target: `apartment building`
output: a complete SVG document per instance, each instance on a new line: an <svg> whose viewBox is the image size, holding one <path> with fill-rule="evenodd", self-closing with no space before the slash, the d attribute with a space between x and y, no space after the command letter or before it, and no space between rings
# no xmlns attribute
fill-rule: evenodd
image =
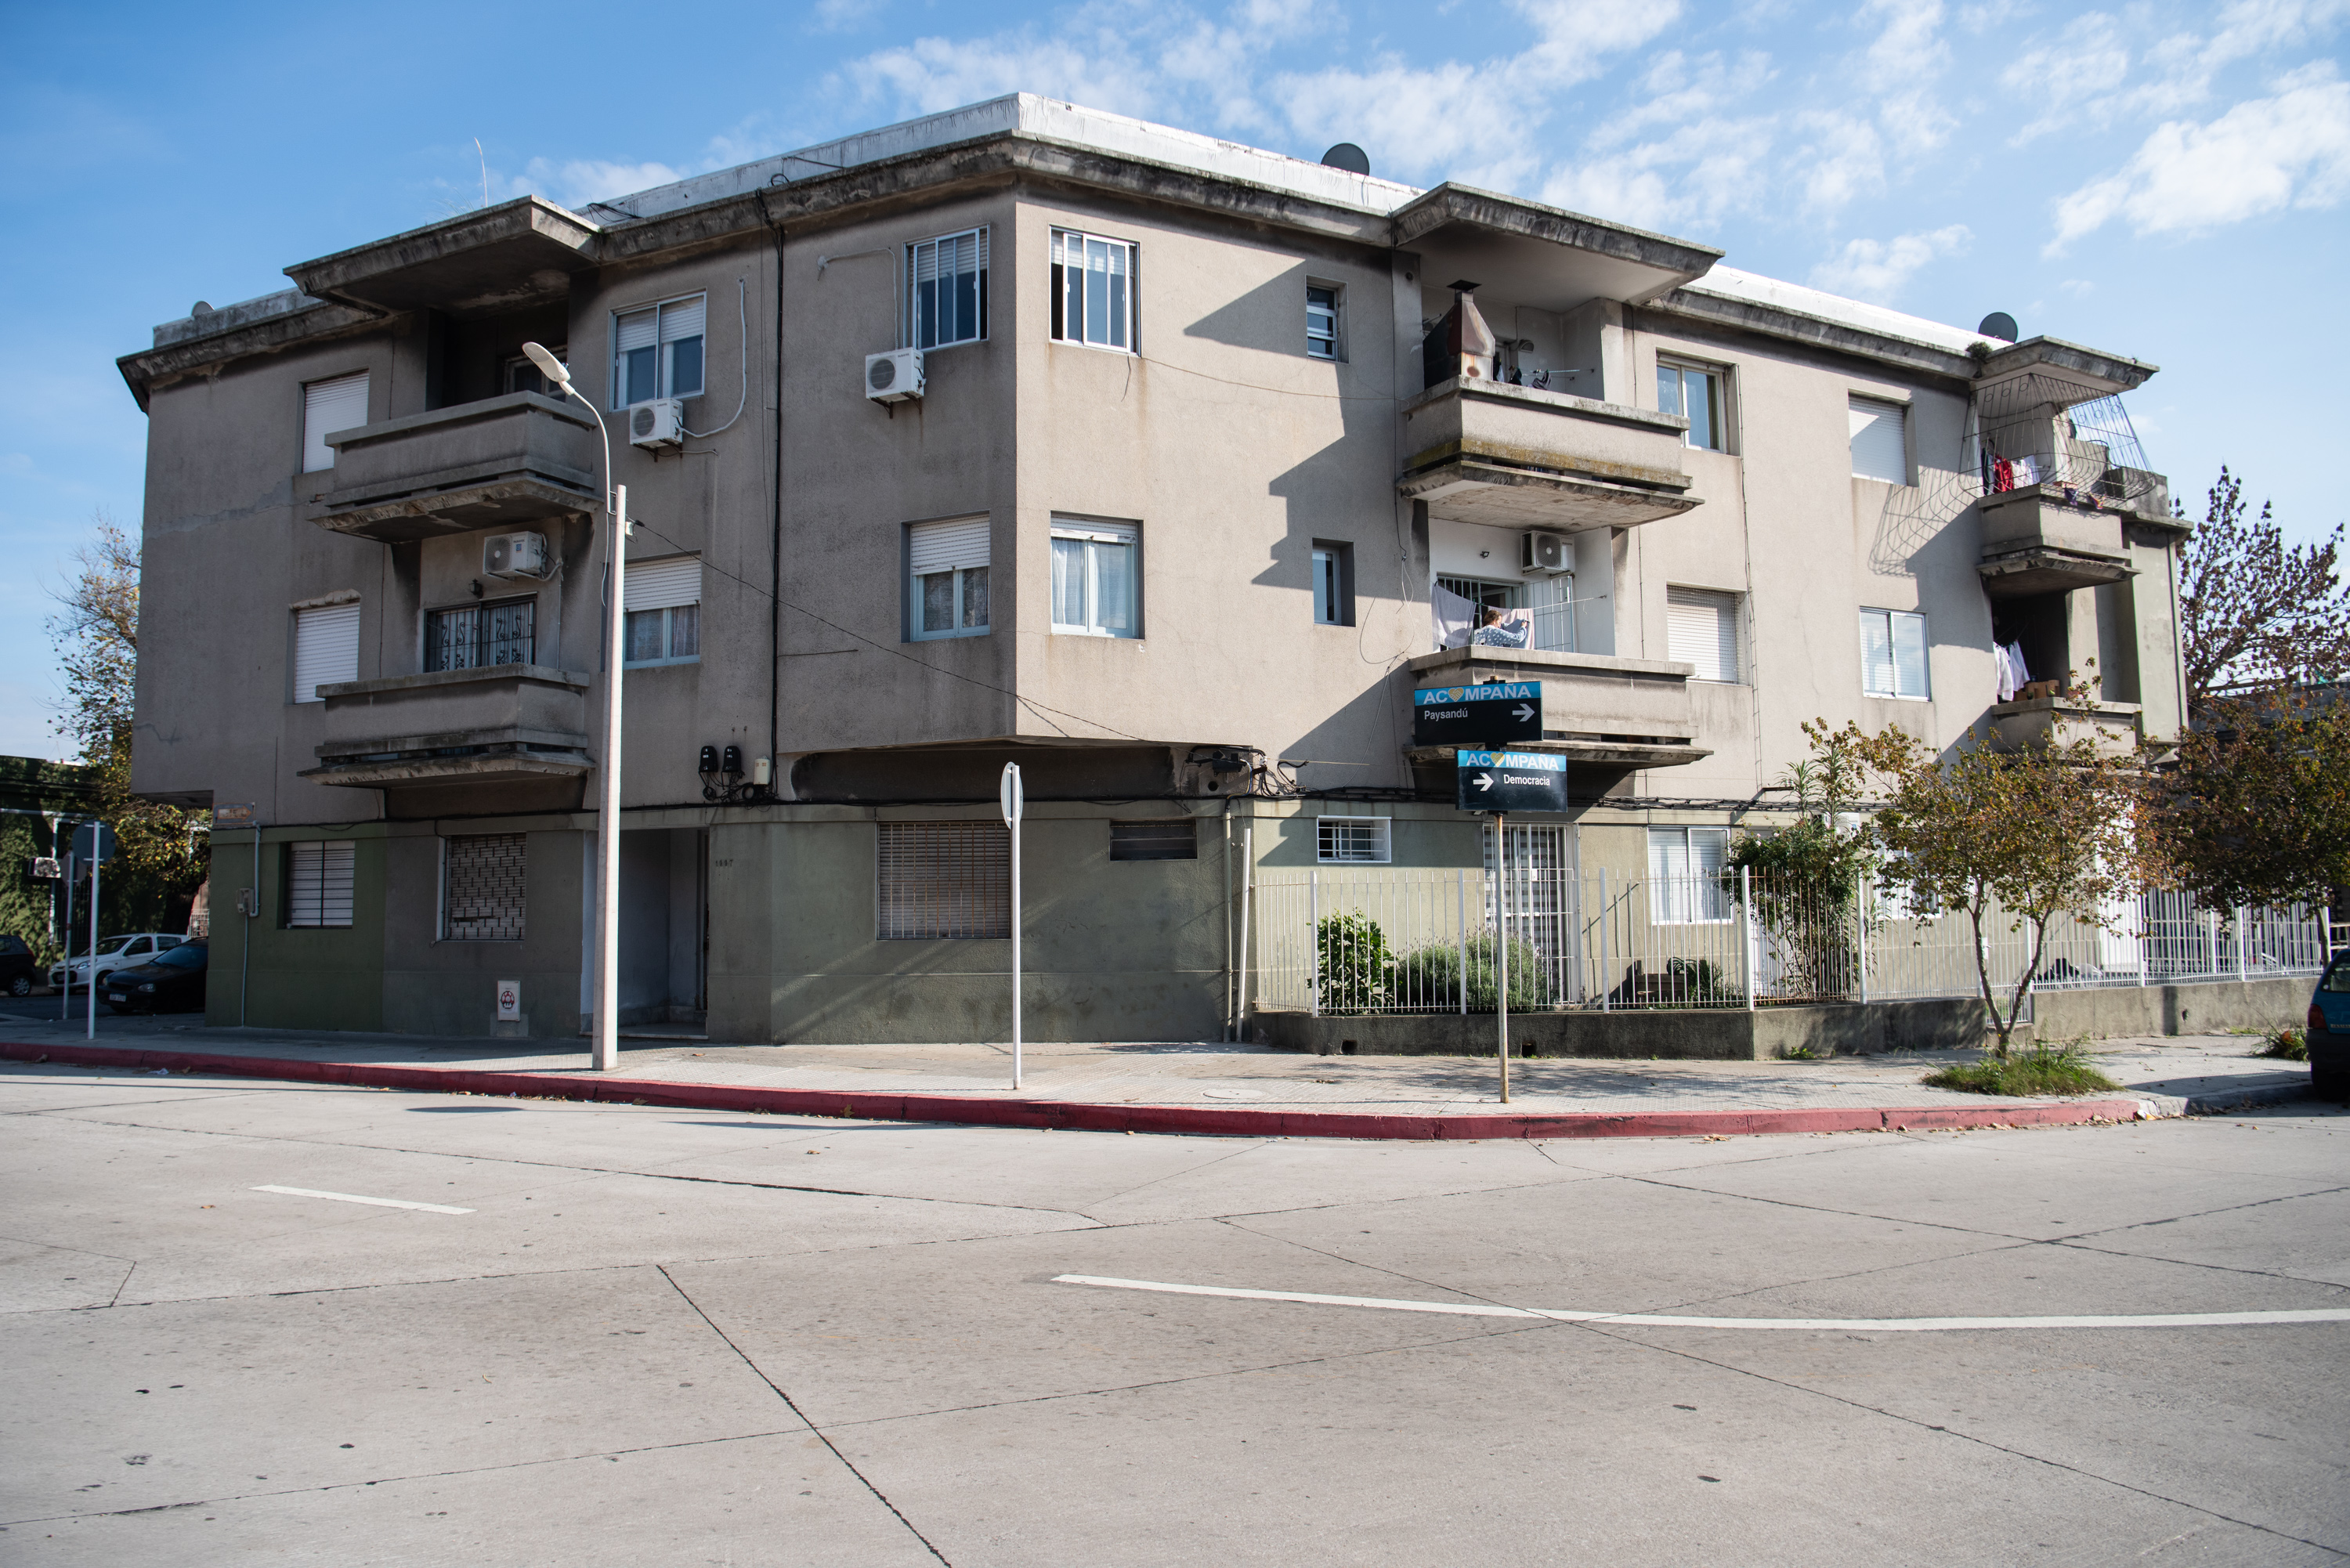
<svg viewBox="0 0 2350 1568"><path fill-rule="evenodd" d="M623 679L622 1021L773 1043L995 1038L1007 1027L1008 844L993 803L1003 763L1023 766L1027 1027L1063 1039L1211 1039L1246 1022L1240 894L1257 867L1483 865L1491 834L1455 807L1450 753L1413 744L1412 691L1495 678L1540 683L1544 748L1566 756L1574 810L1513 823L1513 854L1590 868L1708 866L1736 826L1782 821L1803 720L1905 725L1945 747L1982 728L2018 746L2064 727L2166 735L2180 722L2174 520L2117 404L2154 367L1991 322L1971 333L1729 269L1713 248L1451 183L1426 190L1021 94L572 211L526 197L286 268L293 290L168 323L120 369L150 420L139 792L192 806L251 806L214 846L221 909L245 885L247 917L216 919L212 1023L572 1037L587 1010L601 682ZM604 647L606 476L629 491L623 647ZM522 349L552 348L594 408L553 395ZM1464 618L1492 605L1527 646L1467 645ZM2097 671L2098 702L2015 692L2031 681Z"/></svg>

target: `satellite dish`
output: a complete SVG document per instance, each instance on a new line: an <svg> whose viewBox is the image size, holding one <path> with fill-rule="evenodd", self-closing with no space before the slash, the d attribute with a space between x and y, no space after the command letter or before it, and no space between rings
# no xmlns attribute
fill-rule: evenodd
<svg viewBox="0 0 2350 1568"><path fill-rule="evenodd" d="M1360 176L1367 176L1371 171L1367 153L1357 144L1347 141L1342 141L1327 150L1320 160L1321 164Z"/></svg>
<svg viewBox="0 0 2350 1568"><path fill-rule="evenodd" d="M2020 337L2018 324L2012 316L2004 312L1994 312L1983 317L1977 329L1981 336L2011 343L2018 341Z"/></svg>

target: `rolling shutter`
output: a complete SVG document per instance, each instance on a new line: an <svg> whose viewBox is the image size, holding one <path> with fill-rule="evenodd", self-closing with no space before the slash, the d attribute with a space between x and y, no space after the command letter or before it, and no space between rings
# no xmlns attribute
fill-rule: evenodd
<svg viewBox="0 0 2350 1568"><path fill-rule="evenodd" d="M910 574L919 576L943 571L983 567L990 566L992 521L986 516L912 524L908 533Z"/></svg>
<svg viewBox="0 0 2350 1568"><path fill-rule="evenodd" d="M1009 831L1001 822L878 823L877 826L877 937L881 940L998 939L1011 936Z"/></svg>
<svg viewBox="0 0 2350 1568"><path fill-rule="evenodd" d="M1671 659L1694 665L1696 679L1735 683L1740 678L1737 597L1731 594L1689 588L1668 587L1669 654Z"/></svg>
<svg viewBox="0 0 2350 1568"><path fill-rule="evenodd" d="M321 701L317 690L321 685L357 680L361 605L352 602L296 611L293 699L297 703Z"/></svg>
<svg viewBox="0 0 2350 1568"><path fill-rule="evenodd" d="M302 472L310 472L331 469L335 463L336 451L325 443L326 435L368 423L369 375L365 371L305 385Z"/></svg>
<svg viewBox="0 0 2350 1568"><path fill-rule="evenodd" d="M616 347L620 354L654 346L657 338L657 311L647 309L617 317L615 328Z"/></svg>
<svg viewBox="0 0 2350 1568"><path fill-rule="evenodd" d="M661 306L660 313L660 334L662 343L673 343L704 335L706 321L706 296L697 296L690 299L670 303Z"/></svg>
<svg viewBox="0 0 2350 1568"><path fill-rule="evenodd" d="M630 612L699 604L702 598L702 565L698 556L679 556L639 564L631 562L626 566L625 609Z"/></svg>
<svg viewBox="0 0 2350 1568"><path fill-rule="evenodd" d="M1849 400L1850 446L1853 475L1904 485L1910 483L1905 431L1905 408L1899 404L1852 397Z"/></svg>
<svg viewBox="0 0 2350 1568"><path fill-rule="evenodd" d="M322 842L311 841L286 845L286 925L289 927L348 927L352 924L355 871L355 844L350 841Z"/></svg>

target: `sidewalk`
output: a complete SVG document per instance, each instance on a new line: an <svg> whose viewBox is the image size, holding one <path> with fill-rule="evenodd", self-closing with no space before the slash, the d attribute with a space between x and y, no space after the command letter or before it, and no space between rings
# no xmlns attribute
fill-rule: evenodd
<svg viewBox="0 0 2350 1568"><path fill-rule="evenodd" d="M2299 1097L2308 1091L2305 1067L2254 1055L2249 1036L2201 1036L2108 1041L2096 1047L2102 1067L2125 1091L2091 1101L2005 1099L1926 1088L1923 1074L1973 1053L1927 1053L1806 1062L1640 1062L1544 1059L1512 1064L1513 1102L1499 1105L1492 1058L1310 1056L1226 1044L1033 1044L1024 1052L1024 1090L1011 1091L1009 1047L987 1044L826 1046L625 1041L617 1074L588 1073L585 1044L207 1028L185 1017L100 1018L93 1052L81 1024L0 1012L0 1057L144 1071L176 1070L462 1093L536 1096L856 1117L1108 1130L1401 1138L1674 1135L2070 1123L2139 1119Z"/></svg>

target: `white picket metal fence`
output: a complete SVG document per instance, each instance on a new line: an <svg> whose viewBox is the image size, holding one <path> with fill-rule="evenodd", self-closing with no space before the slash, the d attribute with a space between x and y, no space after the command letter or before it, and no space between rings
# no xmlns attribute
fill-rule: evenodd
<svg viewBox="0 0 2350 1568"><path fill-rule="evenodd" d="M1510 1011L1707 1007L1974 996L1979 961L2002 995L2012 994L2031 959L2031 931L2001 911L1987 920L1981 950L1963 913L1928 914L1863 881L1836 893L1741 871L1679 877L1627 877L1603 870L1584 875L1536 860L1501 875L1487 869L1332 866L1255 873L1245 995L1252 1006L1334 1014L1492 1012L1498 969L1507 968ZM2062 917L2050 927L2032 991L2316 974L2335 943L2324 909L2311 907L2212 909L2181 892L2151 889L2088 915Z"/></svg>

